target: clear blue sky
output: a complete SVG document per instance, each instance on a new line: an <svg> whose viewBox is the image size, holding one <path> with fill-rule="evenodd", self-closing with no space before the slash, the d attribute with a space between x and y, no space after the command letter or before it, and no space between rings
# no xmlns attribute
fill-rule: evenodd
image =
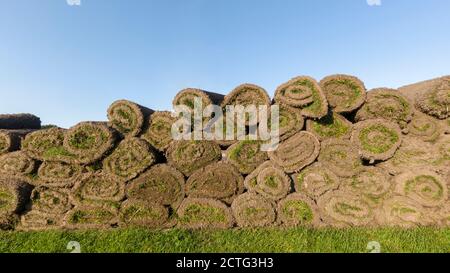
<svg viewBox="0 0 450 273"><path fill-rule="evenodd" d="M81 6L70 6L63 0L0 0L0 113L31 112L41 117L43 122L68 127L85 120L105 120L107 106L116 99L126 98L155 109L170 109L173 96L182 88L197 87L225 94L241 83L248 82L262 85L271 95L278 85L297 75L309 75L319 79L328 74L341 73L353 74L361 78L369 88L385 86L394 87L450 73L450 0L382 0L382 6L370 6L364 0L81 0Z"/></svg>

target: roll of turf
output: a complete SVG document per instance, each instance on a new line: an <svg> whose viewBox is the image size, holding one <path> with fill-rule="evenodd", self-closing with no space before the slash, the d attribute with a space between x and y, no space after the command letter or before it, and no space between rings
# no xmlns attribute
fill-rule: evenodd
<svg viewBox="0 0 450 273"><path fill-rule="evenodd" d="M279 137L280 141L283 141L294 135L300 131L304 126L305 120L302 115L300 109L289 106L284 104L279 104Z"/></svg>
<svg viewBox="0 0 450 273"><path fill-rule="evenodd" d="M362 164L361 160L357 150L352 143L348 140L338 140L330 139L322 142L321 147L320 153L318 158L318 162L325 166L340 177L350 177L356 174L359 169L361 168Z"/></svg>
<svg viewBox="0 0 450 273"><path fill-rule="evenodd" d="M395 192L400 195L405 196L425 207L437 207L442 206L449 202L448 185L449 181L437 173L426 169L417 169L413 170L407 171L395 177Z"/></svg>
<svg viewBox="0 0 450 273"><path fill-rule="evenodd" d="M168 208L162 205L153 203L149 201L137 200L131 200L129 199L122 203L119 214L120 220L120 225L127 227L137 227L160 228L167 227L169 219L169 212Z"/></svg>
<svg viewBox="0 0 450 273"><path fill-rule="evenodd" d="M276 221L276 216L275 207L273 203L258 194L247 192L237 197L233 202L231 206L232 212L236 221L237 225L240 227L263 227L272 225Z"/></svg>
<svg viewBox="0 0 450 273"><path fill-rule="evenodd" d="M41 186L54 187L60 187L69 188L73 186L81 177L82 173L82 167L78 165L73 164L69 164L61 162L52 162L44 161L40 166L38 170L38 179L34 180L34 184Z"/></svg>
<svg viewBox="0 0 450 273"><path fill-rule="evenodd" d="M104 157L106 153L110 151L113 148L116 141L116 136L115 131L102 122L81 122L68 130L65 134L63 145L67 151L75 156L73 162L79 164L90 164Z"/></svg>
<svg viewBox="0 0 450 273"><path fill-rule="evenodd" d="M445 77L439 81L439 83L433 86L422 94L418 96L415 102L415 106L422 112L440 119L445 119L450 117L450 77Z"/></svg>
<svg viewBox="0 0 450 273"><path fill-rule="evenodd" d="M315 200L316 200L325 193L338 189L341 183L341 179L333 172L326 167L327 166L317 162L302 170L300 173L294 175L294 180L295 191L299 193L303 193Z"/></svg>
<svg viewBox="0 0 450 273"><path fill-rule="evenodd" d="M41 122L39 118L38 117L31 114L1 114L0 117L0 129L40 129L41 127Z"/></svg>
<svg viewBox="0 0 450 273"><path fill-rule="evenodd" d="M47 188L49 187L40 186L35 188L34 188L31 194L31 205L29 209L39 214L45 215L49 215L62 216L72 208L69 198L69 191L65 189Z"/></svg>
<svg viewBox="0 0 450 273"><path fill-rule="evenodd" d="M172 117L172 113L168 111L157 111L151 115L149 123L146 130L143 133L141 137L148 142L154 147L160 151L165 152L172 141L172 135L171 131L172 129L172 125L176 122L176 118Z"/></svg>
<svg viewBox="0 0 450 273"><path fill-rule="evenodd" d="M301 115L312 118L320 118L325 116L328 111L328 104L325 95L316 80L310 77L305 76L301 76L292 79L278 87L276 91L274 100L278 103L282 103L291 106L301 108Z"/></svg>
<svg viewBox="0 0 450 273"><path fill-rule="evenodd" d="M291 178L285 174L283 170L271 161L267 161L260 165L257 169L247 176L244 183L247 190L251 192L257 193L266 198L273 201L277 201L285 197L291 190Z"/></svg>
<svg viewBox="0 0 450 273"><path fill-rule="evenodd" d="M35 210L31 210L20 216L20 225L15 230L32 231L36 231L62 229L64 224L64 215L47 214L43 214Z"/></svg>
<svg viewBox="0 0 450 273"><path fill-rule="evenodd" d="M387 171L379 167L369 167L364 167L354 176L344 180L341 188L346 191L353 192L362 196L368 204L374 207L378 206L382 203L384 199L388 198L391 194L393 190L394 183L391 177Z"/></svg>
<svg viewBox="0 0 450 273"><path fill-rule="evenodd" d="M181 204L177 211L178 219L178 223L180 227L192 229L206 229L204 228L220 229L231 228L234 223L233 217L229 208L223 203L214 199L200 198L186 198Z"/></svg>
<svg viewBox="0 0 450 273"><path fill-rule="evenodd" d="M110 228L115 225L119 222L118 210L113 208L100 206L76 206L70 211L66 214L64 222L64 227L71 229L99 229Z"/></svg>
<svg viewBox="0 0 450 273"><path fill-rule="evenodd" d="M17 229L17 226L19 222L19 216L15 214L1 214L0 212L0 231L5 230L13 230Z"/></svg>
<svg viewBox="0 0 450 273"><path fill-rule="evenodd" d="M375 220L374 210L369 205L361 196L354 193L350 193L345 191L333 191L325 194L319 198L317 202L322 218L327 225L340 228L345 227L364 226L375 225Z"/></svg>
<svg viewBox="0 0 450 273"><path fill-rule="evenodd" d="M46 129L37 131L28 134L22 142L22 150L26 152L29 156L35 159L43 161L60 161L70 163L74 155L70 154L63 146L64 138L66 130L59 128L50 128Z"/></svg>
<svg viewBox="0 0 450 273"><path fill-rule="evenodd" d="M307 130L315 135L318 139L322 141L328 139L349 139L353 126L351 122L341 115L337 114L338 113L329 112L327 116L317 120L307 120L306 126Z"/></svg>
<svg viewBox="0 0 450 273"><path fill-rule="evenodd" d="M145 140L133 137L129 137L122 141L112 153L103 160L103 170L107 173L118 177L119 179L130 180L136 177L156 162L157 158L156 152L151 145L148 144Z"/></svg>
<svg viewBox="0 0 450 273"><path fill-rule="evenodd" d="M353 76L347 75L332 75L326 77L320 81L320 85L322 89L326 96L328 103L332 107L334 112L339 113L346 113L351 112L357 109L362 106L365 101L366 97L366 89L363 82L357 78Z"/></svg>
<svg viewBox="0 0 450 273"><path fill-rule="evenodd" d="M380 118L397 123L401 129L405 130L413 114L413 107L407 98L394 89L380 88L378 89L374 89L368 92L366 103L358 110L355 117L356 121L361 121L369 119L375 119Z"/></svg>
<svg viewBox="0 0 450 273"><path fill-rule="evenodd" d="M181 105L186 106L194 110L194 105L195 99L200 99L202 103L203 109L209 105L218 105L220 106L224 99L224 95L193 88L188 88L180 91L175 97L172 103L174 107Z"/></svg>
<svg viewBox="0 0 450 273"><path fill-rule="evenodd" d="M303 131L298 133L281 143L279 145L277 150L268 153L270 159L278 165L287 173L293 173L299 171L314 162L319 154L320 148L320 142L312 133Z"/></svg>
<svg viewBox="0 0 450 273"><path fill-rule="evenodd" d="M392 226L406 228L410 228L420 226L426 226L435 224L435 220L433 218L430 214L430 210L427 210L423 207L417 202L407 197L401 196L394 196L389 199L383 202L381 209L376 213L377 218L377 222L385 226Z"/></svg>
<svg viewBox="0 0 450 273"><path fill-rule="evenodd" d="M133 137L139 135L148 123L150 115L155 111L127 100L119 100L111 104L107 111L108 121L109 119L109 125L126 137Z"/></svg>
<svg viewBox="0 0 450 273"><path fill-rule="evenodd" d="M250 84L242 84L229 93L223 100L222 105L224 107L228 105L232 105L236 106L239 105L243 106L256 105L256 106L263 105L269 107L271 103L270 98L266 91L262 88L256 85Z"/></svg>
<svg viewBox="0 0 450 273"><path fill-rule="evenodd" d="M166 206L170 206L174 209L176 209L182 201L185 195L185 182L184 177L181 172L167 164L159 164L152 167L137 178L128 183L127 188L127 197L130 199L136 199L144 201L148 201Z"/></svg>
<svg viewBox="0 0 450 273"><path fill-rule="evenodd" d="M267 152L261 151L261 142L257 141L248 140L244 140L234 144L226 150L226 159L239 170L240 173L244 174L248 174L255 170L256 168L268 159Z"/></svg>
<svg viewBox="0 0 450 273"><path fill-rule="evenodd" d="M352 143L357 147L358 147L361 158L368 160L372 163L376 161L385 161L393 156L401 144L402 138L401 131L397 124L381 119L373 119L371 120L365 120L354 125L354 127L351 138Z"/></svg>
<svg viewBox="0 0 450 273"><path fill-rule="evenodd" d="M408 131L411 135L428 142L435 142L440 136L444 131L439 121L433 118L423 114L419 113L415 113L411 121L408 125Z"/></svg>
<svg viewBox="0 0 450 273"><path fill-rule="evenodd" d="M26 205L29 200L32 189L31 185L19 179L12 178L8 178L8 179L0 177L0 215L19 214L24 211Z"/></svg>
<svg viewBox="0 0 450 273"><path fill-rule="evenodd" d="M315 202L303 193L293 193L278 202L277 208L277 212L278 220L282 225L293 227L301 226L314 227L320 227L322 224L320 218L319 211Z"/></svg>
<svg viewBox="0 0 450 273"><path fill-rule="evenodd" d="M33 131L34 130L0 130L0 155L10 152L12 152L20 149L21 145L21 142L25 136L29 133Z"/></svg>
<svg viewBox="0 0 450 273"><path fill-rule="evenodd" d="M33 178L35 171L37 167L37 162L32 159L26 155L23 151L15 151L17 152L8 153L0 156L0 176L9 177L15 177L29 181Z"/></svg>
<svg viewBox="0 0 450 273"><path fill-rule="evenodd" d="M186 186L186 193L188 197L195 198L208 198L217 199L229 204L230 204L235 197L243 192L244 188L244 179L237 169L231 164L223 162L219 162L217 163L213 163L194 172L187 181Z"/></svg>
<svg viewBox="0 0 450 273"><path fill-rule="evenodd" d="M81 206L99 206L117 208L119 207L120 203L125 197L125 182L114 176L109 175L101 171L96 172L92 172L85 174L83 178L78 182L76 184L72 190L70 195L71 201L74 205Z"/></svg>
<svg viewBox="0 0 450 273"><path fill-rule="evenodd" d="M189 176L195 171L211 163L219 161L222 157L221 150L219 145L211 141L173 141L170 145L166 153L167 160L169 164L173 166L177 169L181 171L184 175Z"/></svg>

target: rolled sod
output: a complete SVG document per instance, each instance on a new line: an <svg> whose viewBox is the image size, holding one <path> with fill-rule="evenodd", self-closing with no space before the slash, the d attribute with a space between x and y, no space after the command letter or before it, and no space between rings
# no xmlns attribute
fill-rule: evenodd
<svg viewBox="0 0 450 273"><path fill-rule="evenodd" d="M394 196L384 201L381 209L376 213L377 222L385 226L393 226L405 228L410 228L420 226L427 226L435 224L435 220L430 214L430 210L427 210L417 202L410 198L402 196Z"/></svg>
<svg viewBox="0 0 450 273"><path fill-rule="evenodd" d="M312 118L320 118L325 116L328 111L328 104L325 95L316 80L310 77L305 76L301 76L292 79L278 87L276 91L274 100L278 103L282 104L286 104L293 107L301 108L301 115Z"/></svg>
<svg viewBox="0 0 450 273"><path fill-rule="evenodd" d="M308 119L306 125L306 130L314 134L318 139L322 141L328 139L349 139L351 134L353 124L341 115L333 112L329 112L326 116L320 119L314 120Z"/></svg>
<svg viewBox="0 0 450 273"><path fill-rule="evenodd" d="M303 129L305 120L301 113L301 110L284 104L279 104L279 135L280 141L283 141L294 135Z"/></svg>
<svg viewBox="0 0 450 273"><path fill-rule="evenodd" d="M173 166L180 171L186 176L190 176L194 172L199 169L211 163L217 162L221 159L222 155L221 150L219 145L211 141L173 141L170 145L166 152L166 157L169 164Z"/></svg>
<svg viewBox="0 0 450 273"><path fill-rule="evenodd" d="M275 207L273 203L265 198L257 194L248 192L237 197L233 202L231 206L232 212L236 221L237 225L240 227L263 227L272 225L276 221L276 216Z"/></svg>
<svg viewBox="0 0 450 273"><path fill-rule="evenodd" d="M318 162L325 166L333 172L340 177L351 177L356 174L361 167L362 163L356 147L348 140L339 140L329 139L331 140L326 140L321 143L321 148L320 153L318 158Z"/></svg>
<svg viewBox="0 0 450 273"><path fill-rule="evenodd" d="M419 113L415 113L411 121L408 125L408 130L409 134L428 142L435 142L440 136L444 131L439 121L433 118L423 114Z"/></svg>
<svg viewBox="0 0 450 273"><path fill-rule="evenodd" d="M277 207L277 213L278 221L283 225L291 227L303 226L314 227L318 227L322 225L320 218L319 211L317 206L314 201L304 194L296 192L289 195L285 198L279 201Z"/></svg>
<svg viewBox="0 0 450 273"><path fill-rule="evenodd" d="M43 161L62 161L67 163L71 162L74 155L68 152L63 146L64 139L66 130L59 128L48 128L50 129L39 130L28 134L22 142L22 150L26 152L29 156L35 159Z"/></svg>
<svg viewBox="0 0 450 273"><path fill-rule="evenodd" d="M373 119L367 120L355 124L352 133L351 140L354 145L358 147L361 158L368 160L372 163L376 161L383 161L393 157L393 156L401 144L402 138L401 130L396 123L391 122L381 119Z"/></svg>
<svg viewBox="0 0 450 273"><path fill-rule="evenodd" d="M408 99L397 90L384 88L377 89L374 89L368 92L366 102L358 111L355 117L356 121L363 121L363 120L380 118L397 123L401 129L406 129L408 124L412 117L413 113L413 107Z"/></svg>
<svg viewBox="0 0 450 273"><path fill-rule="evenodd" d="M327 166L317 162L302 170L301 172L294 175L294 183L295 191L299 193L303 193L315 200L316 200L325 193L338 189L341 183L341 179L333 172L327 168Z"/></svg>
<svg viewBox="0 0 450 273"><path fill-rule="evenodd" d="M26 205L29 200L32 189L32 186L25 182L19 179L11 178L6 178L0 177L0 215L20 214L26 207Z"/></svg>
<svg viewBox="0 0 450 273"><path fill-rule="evenodd" d="M9 153L0 156L0 176L9 177L15 177L28 180L27 181L32 179L35 171L38 165L36 161L29 157L22 151L17 151Z"/></svg>
<svg viewBox="0 0 450 273"><path fill-rule="evenodd" d="M226 159L239 170L240 173L244 174L248 174L255 170L256 168L268 159L267 152L262 151L261 148L262 143L258 141L245 140L234 144L226 150Z"/></svg>
<svg viewBox="0 0 450 273"><path fill-rule="evenodd" d="M148 123L150 115L155 111L130 101L126 100L118 100L113 103L107 110L107 114L109 122L109 125L126 137L134 137L139 135Z"/></svg>
<svg viewBox="0 0 450 273"><path fill-rule="evenodd" d="M69 191L66 189L61 189L51 188L40 186L33 189L30 199L31 199L31 205L29 209L39 214L44 215L49 215L62 216L72 208L69 197Z"/></svg>
<svg viewBox="0 0 450 273"><path fill-rule="evenodd" d="M374 211L366 201L361 196L354 193L350 193L345 191L333 191L325 194L319 198L317 202L323 221L329 226L341 228L346 227L364 226L375 225L375 218Z"/></svg>
<svg viewBox="0 0 450 273"><path fill-rule="evenodd" d="M166 164L159 164L152 167L137 178L129 182L127 186L127 197L130 199L134 199L151 202L166 206L171 206L174 210L180 205L185 195L185 180L183 174L173 167Z"/></svg>
<svg viewBox="0 0 450 273"><path fill-rule="evenodd" d="M171 131L172 129L172 125L176 122L176 118L172 117L172 113L168 111L157 111L151 115L149 123L146 130L143 133L141 137L143 139L150 143L155 148L162 152L165 152L172 141L172 135Z"/></svg>
<svg viewBox="0 0 450 273"><path fill-rule="evenodd" d="M232 105L236 106L238 105L245 106L254 105L258 106L261 105L265 105L268 107L272 104L269 96L263 88L253 84L242 84L234 89L227 95L225 97L222 103L222 108L228 105Z"/></svg>
<svg viewBox="0 0 450 273"><path fill-rule="evenodd" d="M31 114L0 114L0 129L41 129L41 123L40 118L36 116Z"/></svg>
<svg viewBox="0 0 450 273"><path fill-rule="evenodd" d="M129 199L122 203L119 213L120 221L120 225L127 227L138 227L157 228L161 228L166 227L169 220L169 213L168 208L162 205L153 203L149 201L137 200L131 200Z"/></svg>
<svg viewBox="0 0 450 273"><path fill-rule="evenodd" d="M120 143L112 153L103 160L103 170L107 173L118 177L119 179L130 180L136 177L156 162L157 158L156 152L151 145L150 145L143 139L133 137L129 137L120 142Z"/></svg>
<svg viewBox="0 0 450 273"><path fill-rule="evenodd" d="M73 186L81 177L82 173L82 167L78 165L73 164L69 164L62 162L54 162L44 161L40 166L38 170L38 178L33 183L40 186L55 187L62 187L69 188Z"/></svg>
<svg viewBox="0 0 450 273"><path fill-rule="evenodd" d="M20 149L22 141L27 134L32 132L34 130L0 130L0 155L10 152L12 152Z"/></svg>
<svg viewBox="0 0 450 273"><path fill-rule="evenodd" d="M109 175L101 171L93 172L85 174L81 180L76 183L70 194L71 201L74 205L81 206L101 206L109 208L118 208L120 203L125 197L125 182L114 176Z"/></svg>
<svg viewBox="0 0 450 273"><path fill-rule="evenodd" d="M449 192L448 178L446 178L433 171L425 169L417 169L413 170L407 171L395 177L395 192L400 195L405 196L415 201L425 207L437 207L445 205L449 202L449 197L448 190Z"/></svg>
<svg viewBox="0 0 450 273"><path fill-rule="evenodd" d="M368 166L362 168L356 175L343 181L341 188L346 191L353 192L360 195L366 200L368 204L374 207L379 205L390 195L393 190L394 185L393 180L387 171L379 167L374 167Z"/></svg>
<svg viewBox="0 0 450 273"><path fill-rule="evenodd" d="M174 98L172 103L173 107L177 106L182 105L186 106L194 110L194 103L196 98L202 99L201 100L203 108L207 107L209 105L218 105L220 106L223 101L225 96L221 94L210 92L204 90L192 88L188 88L180 91Z"/></svg>
<svg viewBox="0 0 450 273"><path fill-rule="evenodd" d="M287 173L293 173L299 171L314 162L319 154L320 148L320 142L312 133L303 131L298 133L281 143L279 145L277 150L268 153L270 159L283 169Z"/></svg>
<svg viewBox="0 0 450 273"><path fill-rule="evenodd" d="M116 135L114 130L107 126L107 124L103 122L81 122L68 130L65 134L63 145L67 151L75 156L72 163L83 164L90 164L104 157L106 153L110 151L113 148L116 141Z"/></svg>
<svg viewBox="0 0 450 273"><path fill-rule="evenodd" d="M234 220L230 210L225 204L217 200L204 198L186 198L181 204L177 211L178 221L178 226L191 229L203 229L207 228L218 229L230 228L234 225Z"/></svg>
<svg viewBox="0 0 450 273"><path fill-rule="evenodd" d="M46 214L41 213L38 211L32 210L27 212L20 217L20 225L15 230L31 231L54 230L63 228L64 222L64 215Z"/></svg>
<svg viewBox="0 0 450 273"><path fill-rule="evenodd" d="M417 97L415 102L415 106L422 112L435 117L439 119L445 119L450 117L450 77L445 77L436 85L427 90Z"/></svg>
<svg viewBox="0 0 450 273"><path fill-rule="evenodd" d="M17 230L17 226L20 220L19 216L16 214L1 214L0 212L0 231L6 230L5 231Z"/></svg>
<svg viewBox="0 0 450 273"><path fill-rule="evenodd" d="M217 199L229 204L230 204L235 197L243 192L244 188L244 179L237 169L231 164L224 162L220 162L216 163L213 163L194 172L187 181L186 186L186 196L193 198L208 198Z"/></svg>
<svg viewBox="0 0 450 273"><path fill-rule="evenodd" d="M326 77L320 81L320 85L322 89L326 96L328 102L334 112L339 113L346 113L351 112L357 109L362 106L366 99L366 89L363 82L357 78L353 76L347 75L332 75Z"/></svg>
<svg viewBox="0 0 450 273"><path fill-rule="evenodd" d="M277 201L285 197L291 190L291 178L285 174L283 170L271 161L267 161L260 165L257 169L247 176L244 183L246 188L249 192L257 193L266 198L273 201Z"/></svg>
<svg viewBox="0 0 450 273"><path fill-rule="evenodd" d="M118 210L114 208L99 206L76 206L65 215L64 223L64 227L71 229L94 229L111 228L112 225L116 225L119 221Z"/></svg>

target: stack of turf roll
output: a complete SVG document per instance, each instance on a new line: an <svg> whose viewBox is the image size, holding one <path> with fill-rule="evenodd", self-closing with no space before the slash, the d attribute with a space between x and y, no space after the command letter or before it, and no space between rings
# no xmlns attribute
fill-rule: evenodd
<svg viewBox="0 0 450 273"><path fill-rule="evenodd" d="M194 124L187 128L190 138L173 139L172 129L178 130L180 118L175 112L157 111L127 100L117 100L106 110L107 122L81 122L68 129L56 127L41 127L39 118L29 114L0 115L0 229L33 230L66 229L104 229L138 227L157 229L210 229L284 227L335 228L390 226L409 228L424 226L448 227L450 223L450 80L448 76L395 89L377 88L367 91L363 82L354 76L338 74L325 77L321 82L306 76L297 77L277 87L272 101L265 89L253 84L244 84L234 88L227 96L192 88L182 89L173 100L173 106L184 106L191 115L202 111L201 128ZM242 121L233 112L226 112L232 106L242 109L279 106L279 125L268 122L275 116L274 107L267 112L267 120L255 119L247 113ZM267 150L268 139L254 138L253 129L259 134L267 129L279 128L279 141L275 150ZM215 126L218 116L205 110L210 104L223 111L222 121L230 120L232 126ZM213 129L231 133L232 139L211 139ZM198 140L193 138L197 133L204 138ZM200 101L202 108L195 108Z"/></svg>

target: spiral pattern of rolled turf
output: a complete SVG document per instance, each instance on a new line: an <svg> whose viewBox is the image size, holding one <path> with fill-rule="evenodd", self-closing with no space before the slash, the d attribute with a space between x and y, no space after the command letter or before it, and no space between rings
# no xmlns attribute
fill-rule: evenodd
<svg viewBox="0 0 450 273"><path fill-rule="evenodd" d="M301 171L300 173L294 175L294 186L296 192L303 193L307 195L315 200L327 192L335 190L339 188L341 182L339 177L324 165L320 163L314 163Z"/></svg>
<svg viewBox="0 0 450 273"><path fill-rule="evenodd" d="M353 144L358 147L360 155L364 159L369 160L371 164L377 161L383 161L393 157L398 148L401 144L402 136L400 129L397 124L381 119L375 119L371 120L367 120L357 123L354 127L351 138Z"/></svg>
<svg viewBox="0 0 450 273"><path fill-rule="evenodd" d="M131 137L136 136L140 134L144 127L148 122L150 116L154 111L150 109L127 100L118 100L111 104L107 111L107 114L110 126L114 128L123 135L127 137Z"/></svg>
<svg viewBox="0 0 450 273"><path fill-rule="evenodd" d="M74 155L68 152L63 146L64 139L66 131L65 129L57 128L50 128L48 129L40 130L28 134L22 142L22 150L26 152L29 156L35 159L43 161L62 161L68 163L70 163Z"/></svg>
<svg viewBox="0 0 450 273"><path fill-rule="evenodd" d="M259 166L257 169L247 176L244 183L246 188L249 192L257 193L264 197L273 201L276 201L283 198L290 192L291 186L291 178L285 174L281 168L271 161L267 161Z"/></svg>
<svg viewBox="0 0 450 273"><path fill-rule="evenodd" d="M23 179L28 179L28 180L33 178L33 172L37 169L37 165L36 161L27 156L27 154L22 151L18 151L10 153L0 156L0 175L3 176L17 177Z"/></svg>
<svg viewBox="0 0 450 273"><path fill-rule="evenodd" d="M172 126L176 121L177 119L173 117L171 112L167 111L157 111L151 115L147 129L143 133L141 137L148 142L154 147L162 152L166 151L169 145L172 141Z"/></svg>
<svg viewBox="0 0 450 273"><path fill-rule="evenodd" d="M342 189L350 192L354 192L362 196L368 204L375 207L383 202L383 200L389 196L393 189L394 184L393 180L387 171L379 167L366 166L362 168L356 175L351 178L345 179L342 185Z"/></svg>
<svg viewBox="0 0 450 273"><path fill-rule="evenodd" d="M152 167L137 178L129 182L127 186L127 194L128 198L149 201L166 206L170 206L174 209L176 209L182 201L185 195L185 180L183 174L176 169L166 164L159 164Z"/></svg>
<svg viewBox="0 0 450 273"><path fill-rule="evenodd" d="M258 141L244 140L232 145L227 149L226 154L227 160L239 170L243 174L248 174L255 170L256 168L268 159L267 152L261 151L261 145L262 143Z"/></svg>
<svg viewBox="0 0 450 273"><path fill-rule="evenodd" d="M329 112L327 116L317 120L307 120L306 127L307 131L313 133L318 139L322 141L328 139L334 138L335 139L349 139L352 130L353 124L344 117L338 114L331 112Z"/></svg>
<svg viewBox="0 0 450 273"><path fill-rule="evenodd" d="M425 207L437 207L445 204L449 200L448 189L449 186L447 181L440 175L435 172L424 169L422 170L412 170L403 173L395 177L395 192L403 196L406 196Z"/></svg>
<svg viewBox="0 0 450 273"><path fill-rule="evenodd" d="M62 215L69 211L72 207L69 196L69 191L64 189L49 188L44 186L40 186L33 189L31 196L31 205L30 209L36 212L40 213L44 215L48 214L51 215Z"/></svg>
<svg viewBox="0 0 450 273"><path fill-rule="evenodd" d="M305 76L301 76L292 79L278 87L276 91L274 100L278 103L286 104L294 107L298 107L302 109L301 111L302 115L312 118L320 118L325 116L328 111L328 103L324 94L321 88L314 78Z"/></svg>
<svg viewBox="0 0 450 273"><path fill-rule="evenodd" d="M51 230L60 229L64 226L64 219L61 215L51 214L45 214L38 212L40 211L31 210L22 215L20 219L20 224L17 228L18 230L31 231Z"/></svg>
<svg viewBox="0 0 450 273"><path fill-rule="evenodd" d="M428 142L433 142L437 140L443 131L439 122L432 118L423 114L416 113L411 121L408 125L408 130L409 134L410 134Z"/></svg>
<svg viewBox="0 0 450 273"><path fill-rule="evenodd" d="M200 99L202 104L203 108L207 107L209 105L221 105L224 99L224 95L216 93L210 92L204 90L192 88L188 88L182 90L177 94L173 100L172 105L175 107L179 105L183 105L189 107L190 109L194 109L195 99Z"/></svg>
<svg viewBox="0 0 450 273"><path fill-rule="evenodd" d="M188 197L199 198L211 198L220 200L226 203L230 204L235 197L243 192L244 188L244 179L235 167L228 163L224 162L217 162L219 163L214 163L198 170L191 175L187 181L186 186L186 194Z"/></svg>
<svg viewBox="0 0 450 273"><path fill-rule="evenodd" d="M180 227L195 229L213 228L218 229L229 228L233 226L234 222L230 209L223 203L217 200L204 198L186 198L181 204L177 211L178 223Z"/></svg>
<svg viewBox="0 0 450 273"><path fill-rule="evenodd" d="M318 162L322 164L336 174L341 177L350 177L356 174L362 165L357 149L355 149L354 145L348 140L337 140L332 139L321 142L321 148L320 153L318 158Z"/></svg>
<svg viewBox="0 0 450 273"><path fill-rule="evenodd" d="M270 98L266 91L262 88L256 85L250 84L242 84L236 88L227 95L225 97L222 103L222 107L229 105L237 106L238 105L244 106L253 105L263 105L270 106L271 102Z"/></svg>
<svg viewBox="0 0 450 273"><path fill-rule="evenodd" d="M325 194L319 198L317 202L318 206L321 211L321 216L326 224L335 227L343 227L364 226L373 225L375 217L374 211L362 196L344 191L333 191Z"/></svg>
<svg viewBox="0 0 450 273"><path fill-rule="evenodd" d="M32 189L30 185L23 181L19 179L10 179L0 179L0 215L4 215L18 213L22 212L25 208L30 196Z"/></svg>
<svg viewBox="0 0 450 273"><path fill-rule="evenodd" d="M301 226L316 227L320 227L322 224L320 217L318 208L314 201L304 194L302 193L292 193L285 198L279 201L277 208L277 212L278 222L286 226Z"/></svg>
<svg viewBox="0 0 450 273"><path fill-rule="evenodd" d="M263 227L271 225L275 222L276 218L275 206L272 202L261 196L257 194L248 192L237 197L233 202L231 206L232 212L236 222L239 227Z"/></svg>
<svg viewBox="0 0 450 273"><path fill-rule="evenodd" d="M168 209L162 205L150 202L151 201L135 200L131 200L129 199L122 203L119 214L121 226L122 225L126 227L133 226L137 226L153 228L158 228L167 227L167 223L169 219L169 213Z"/></svg>
<svg viewBox="0 0 450 273"><path fill-rule="evenodd" d="M432 218L429 210L427 210L416 201L407 197L401 196L393 196L393 197L383 202L382 208L376 214L378 223L382 225L403 227L404 228L409 228L419 226L425 226L434 224L435 221Z"/></svg>
<svg viewBox="0 0 450 273"><path fill-rule="evenodd" d="M416 99L415 106L422 112L440 119L445 119L450 117L450 76L441 81L438 85L423 93Z"/></svg>
<svg viewBox="0 0 450 273"><path fill-rule="evenodd" d="M101 171L93 172L85 174L83 178L74 186L70 195L72 203L78 206L98 206L118 208L120 203L125 197L125 182L113 176L107 174Z"/></svg>
<svg viewBox="0 0 450 273"><path fill-rule="evenodd" d="M332 75L326 77L320 81L320 85L322 89L326 96L328 103L332 107L334 112L339 113L344 113L351 112L357 109L362 106L365 101L366 97L366 89L363 82L357 78L353 76L347 75Z"/></svg>
<svg viewBox="0 0 450 273"><path fill-rule="evenodd" d="M118 211L117 208L106 207L100 206L76 206L65 215L64 223L64 227L71 229L96 229L109 228L113 225L116 225L119 221Z"/></svg>
<svg viewBox="0 0 450 273"><path fill-rule="evenodd" d="M413 107L407 98L397 91L398 90L383 88L375 89L368 92L366 104L364 104L356 114L355 120L359 121L363 121L363 120L380 118L397 123L401 129L405 129L412 117L413 113Z"/></svg>
<svg viewBox="0 0 450 273"><path fill-rule="evenodd" d="M52 187L65 187L69 188L73 186L77 182L81 176L82 172L82 168L78 165L73 164L69 164L62 162L56 162L44 161L40 166L38 170L38 179L32 182L37 185Z"/></svg>
<svg viewBox="0 0 450 273"><path fill-rule="evenodd" d="M279 138L281 142L285 140L297 133L304 127L305 120L301 113L300 109L289 106L285 104L279 104Z"/></svg>
<svg viewBox="0 0 450 273"><path fill-rule="evenodd" d="M312 133L303 131L296 134L280 144L277 150L268 153L271 160L281 167L282 167L285 172L289 173L293 173L298 171L309 165L315 161L319 154L320 148L320 142Z"/></svg>
<svg viewBox="0 0 450 273"><path fill-rule="evenodd" d="M152 146L142 139L131 137L120 142L120 143L116 148L103 162L103 170L107 173L116 176L121 179L128 180L126 181L133 179L156 162L157 158L156 154Z"/></svg>
<svg viewBox="0 0 450 273"><path fill-rule="evenodd" d="M183 173L184 175L189 176L195 171L211 163L219 161L221 159L222 155L220 147L218 144L211 141L173 141L170 145L166 153L167 160L169 164L173 166Z"/></svg>

